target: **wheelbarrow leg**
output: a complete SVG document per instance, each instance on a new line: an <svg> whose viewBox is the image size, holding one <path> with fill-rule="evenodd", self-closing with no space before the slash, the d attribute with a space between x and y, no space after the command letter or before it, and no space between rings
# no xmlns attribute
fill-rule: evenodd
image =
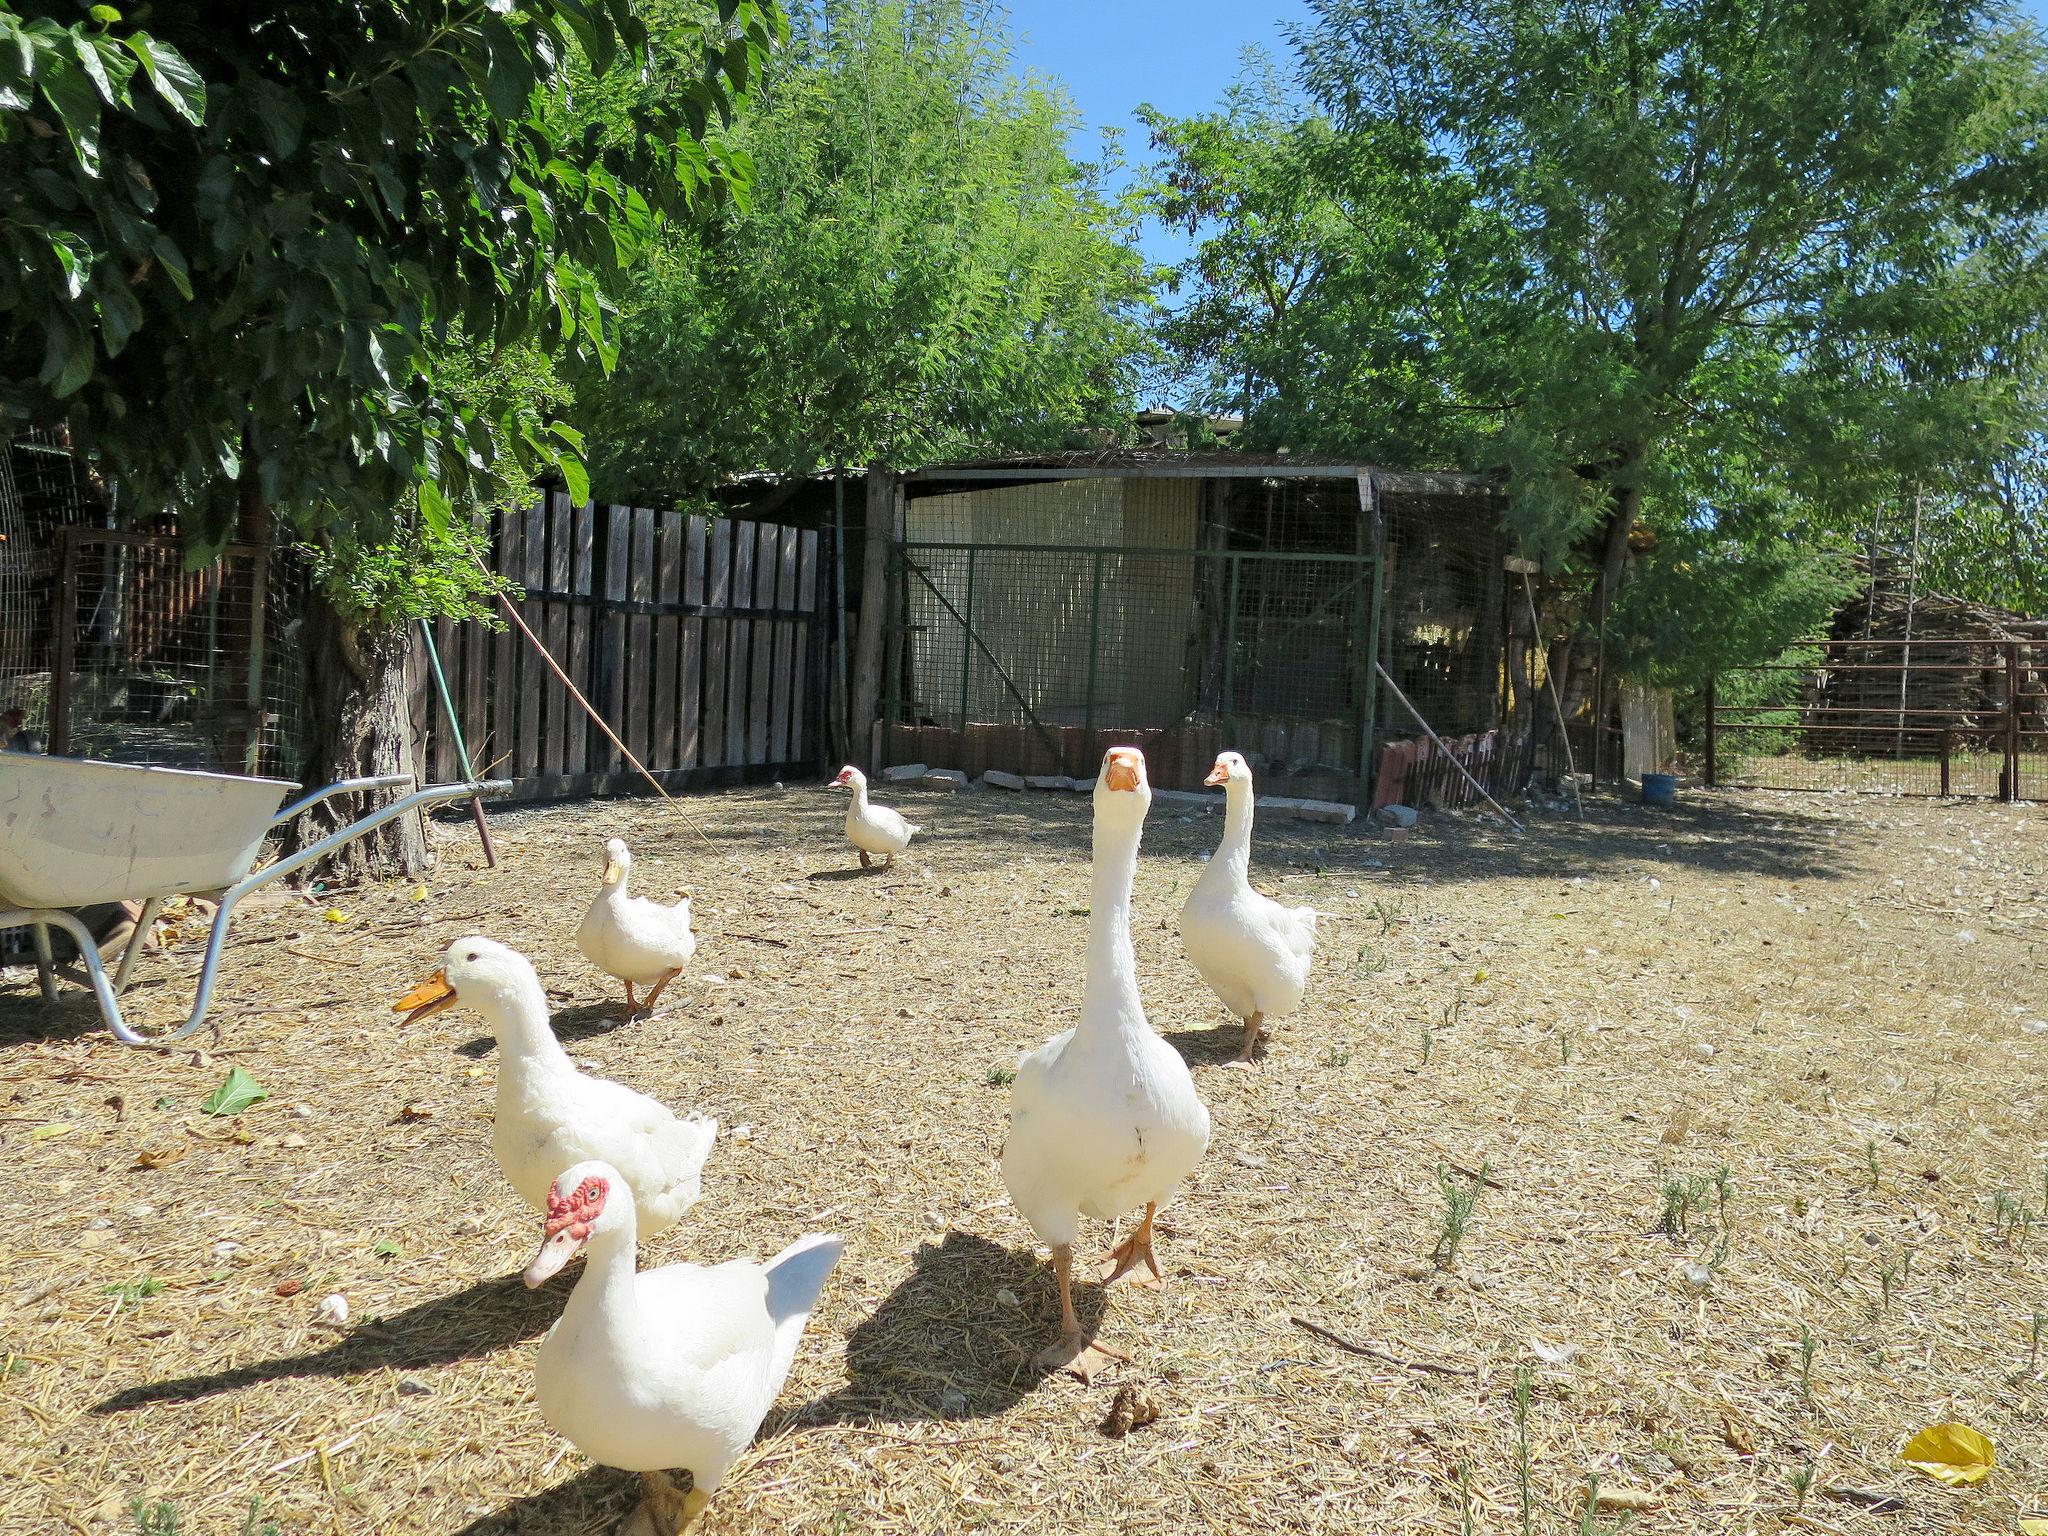
<svg viewBox="0 0 2048 1536"><path fill-rule="evenodd" d="M73 913L59 909L40 909L26 911L0 912L0 928L27 925L35 929L38 941L39 960L48 953L47 926L54 925L71 937L85 966L103 1020L115 1037L127 1045L142 1046L156 1043L129 1028L123 1019L92 934Z"/></svg>
<svg viewBox="0 0 2048 1536"><path fill-rule="evenodd" d="M144 903L130 939L123 952L113 985L117 997L124 993L128 986L133 967L146 941L164 899L160 897L150 897Z"/></svg>
<svg viewBox="0 0 2048 1536"><path fill-rule="evenodd" d="M202 1027L209 1009L217 971L233 911L242 895L268 881L271 872L261 874L221 893L203 958L193 1010L185 1024L165 1038L172 1042L186 1039Z"/></svg>
<svg viewBox="0 0 2048 1536"><path fill-rule="evenodd" d="M47 925L45 921L36 921L32 926L32 930L40 989L45 1003L55 1003L57 996L53 957Z"/></svg>

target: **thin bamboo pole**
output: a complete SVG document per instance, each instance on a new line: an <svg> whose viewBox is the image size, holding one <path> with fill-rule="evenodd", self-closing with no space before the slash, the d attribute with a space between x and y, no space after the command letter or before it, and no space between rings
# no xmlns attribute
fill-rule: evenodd
<svg viewBox="0 0 2048 1536"><path fill-rule="evenodd" d="M419 622L421 636L440 700L463 771L465 782L473 782L477 779L455 709L429 621L422 618ZM488 867L495 868L498 862L480 796L471 796L470 804Z"/></svg>

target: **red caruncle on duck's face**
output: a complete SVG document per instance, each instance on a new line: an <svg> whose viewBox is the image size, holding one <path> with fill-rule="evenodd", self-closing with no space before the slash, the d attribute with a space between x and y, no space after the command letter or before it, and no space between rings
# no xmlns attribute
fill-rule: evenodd
<svg viewBox="0 0 2048 1536"><path fill-rule="evenodd" d="M608 1186L604 1178L587 1177L568 1195L563 1195L558 1186L549 1192L544 1236L550 1238L565 1231L572 1240L579 1242L587 1239L608 1195Z"/></svg>

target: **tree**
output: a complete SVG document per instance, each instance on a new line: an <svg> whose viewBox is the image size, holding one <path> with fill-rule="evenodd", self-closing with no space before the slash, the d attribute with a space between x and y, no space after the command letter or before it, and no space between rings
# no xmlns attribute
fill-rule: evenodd
<svg viewBox="0 0 2048 1536"><path fill-rule="evenodd" d="M1515 531L1555 569L1591 556L1580 611L1589 631L1613 612L1641 521L1668 558L1746 548L1757 556L1750 612L1778 618L1746 632L1762 646L1828 591L1815 543L1846 543L1874 497L1914 486L1960 494L2040 430L2039 395L2015 349L1993 344L2048 312L2042 120L2048 119L2048 76L2039 34L2003 5L1972 0L1733 0L1317 0L1296 39L1304 100L1265 107L1236 130L1240 140L1276 121L1285 127L1322 212L1279 218L1270 237L1320 250L1317 282L1290 305L1282 366L1257 348L1279 328L1263 323L1223 367L1258 367L1251 440L1359 452L1388 442L1469 467L1509 469ZM1184 124L1156 125L1170 181L1210 186ZM1287 206L1262 193L1260 215L1309 202L1296 190ZM1618 652L1649 636L1615 632Z"/></svg>
<svg viewBox="0 0 2048 1536"><path fill-rule="evenodd" d="M962 452L1069 445L1078 429L1123 426L1147 340L1141 323L1151 276L1128 240L1132 216L1103 192L1102 167L1076 163L1065 146L1075 113L1063 94L1042 80L1017 78L996 10L969 0L835 0L794 9L790 46L778 54L730 143L758 168L749 204L728 207L702 231L677 231L626 302L621 367L578 395L595 477L616 495L673 503L744 469L801 474L836 465L904 465Z"/></svg>
<svg viewBox="0 0 2048 1536"><path fill-rule="evenodd" d="M320 546L332 585L306 617L316 725L305 771L315 780L404 767L410 751L396 680L405 616L425 598L458 606L473 599L464 517L507 484L552 469L585 494L579 435L549 413L548 367L607 367L616 355L610 304L665 220L693 218L744 184L745 164L723 152L717 132L783 26L772 0L665 9L663 48L693 61L602 123L584 123L565 96L570 83L634 75L651 56L646 4L636 0L294 0L232 5L77 6L60 0L0 0L0 411L13 421L63 422L127 509L176 510L197 559L234 536L267 540L275 524ZM419 848L385 848L410 868Z"/></svg>

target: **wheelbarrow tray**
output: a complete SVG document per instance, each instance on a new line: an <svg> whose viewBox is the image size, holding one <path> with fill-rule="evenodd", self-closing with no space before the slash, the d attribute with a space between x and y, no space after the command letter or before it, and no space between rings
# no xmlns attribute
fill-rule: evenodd
<svg viewBox="0 0 2048 1536"><path fill-rule="evenodd" d="M234 885L250 873L285 796L299 789L290 781L11 752L0 754L0 904L32 908L76 908L123 900L217 891Z"/></svg>

